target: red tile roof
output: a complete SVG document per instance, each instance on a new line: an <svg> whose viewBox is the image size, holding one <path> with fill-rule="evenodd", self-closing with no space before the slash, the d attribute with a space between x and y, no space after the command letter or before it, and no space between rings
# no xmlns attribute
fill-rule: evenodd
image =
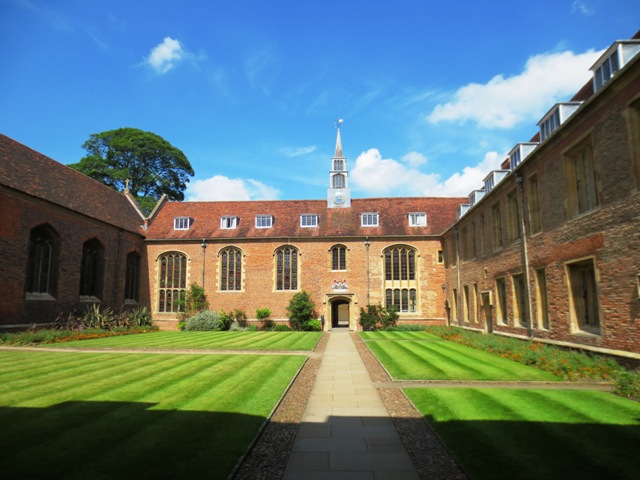
<svg viewBox="0 0 640 480"><path fill-rule="evenodd" d="M124 194L118 192L54 160L31 149L0 133L0 184L28 195L42 199L126 230L140 233L143 220Z"/></svg>
<svg viewBox="0 0 640 480"><path fill-rule="evenodd" d="M266 238L317 238L330 237L439 235L455 222L457 205L467 202L468 198L434 198L415 197L411 198L387 198L353 199L350 208L328 208L326 200L246 201L212 202L168 202L162 205L146 231L148 240L197 239L227 238L232 239L245 238L249 239ZM409 227L408 213L425 212L427 217L427 227ZM379 227L361 227L360 213L379 213ZM318 214L319 218L318 227L300 227L301 214ZM194 220L189 230L173 230L175 217L188 217ZM255 228L256 215L273 215L273 224L272 228ZM224 216L234 216L239 218L236 229L220 229L220 219Z"/></svg>

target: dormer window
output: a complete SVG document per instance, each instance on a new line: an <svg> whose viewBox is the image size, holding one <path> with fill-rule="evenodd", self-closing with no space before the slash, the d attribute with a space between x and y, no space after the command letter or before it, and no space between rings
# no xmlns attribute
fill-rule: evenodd
<svg viewBox="0 0 640 480"><path fill-rule="evenodd" d="M580 106L581 102L566 102L556 104L543 118L538 124L540 131L541 141L543 141L547 138L567 120L577 109Z"/></svg>
<svg viewBox="0 0 640 480"><path fill-rule="evenodd" d="M487 193L499 183L509 172L506 170L494 170L484 179L485 191Z"/></svg>
<svg viewBox="0 0 640 480"><path fill-rule="evenodd" d="M223 229L234 229L237 227L238 221L238 217L234 216L223 216L221 219L221 223L220 228Z"/></svg>
<svg viewBox="0 0 640 480"><path fill-rule="evenodd" d="M255 224L256 228L271 228L273 224L273 216L271 215L257 215L255 218Z"/></svg>
<svg viewBox="0 0 640 480"><path fill-rule="evenodd" d="M175 217L174 220L174 230L188 230L190 227L192 223L192 219L189 217Z"/></svg>
<svg viewBox="0 0 640 480"><path fill-rule="evenodd" d="M319 219L318 215L314 214L304 214L300 216L300 226L303 227L317 227L318 225L318 219Z"/></svg>
<svg viewBox="0 0 640 480"><path fill-rule="evenodd" d="M379 214L377 213L362 213L361 216L361 226L368 227L375 227L379 225Z"/></svg>
<svg viewBox="0 0 640 480"><path fill-rule="evenodd" d="M537 143L518 143L511 151L509 155L510 162L510 169L513 170L530 154L537 145Z"/></svg>
<svg viewBox="0 0 640 480"><path fill-rule="evenodd" d="M408 214L409 222L409 226L415 227L420 226L426 226L427 224L427 214L424 212L414 212Z"/></svg>
<svg viewBox="0 0 640 480"><path fill-rule="evenodd" d="M590 70L594 71L593 77L594 91L596 92L609 80L613 77L613 75L628 63L640 50L640 40L627 40L614 43L598 60Z"/></svg>

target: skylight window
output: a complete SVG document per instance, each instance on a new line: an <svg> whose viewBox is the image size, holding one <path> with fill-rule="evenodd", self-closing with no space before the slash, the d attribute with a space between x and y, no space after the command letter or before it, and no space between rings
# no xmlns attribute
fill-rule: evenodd
<svg viewBox="0 0 640 480"><path fill-rule="evenodd" d="M174 220L174 230L188 230L190 227L192 223L192 219L188 217L175 217Z"/></svg>

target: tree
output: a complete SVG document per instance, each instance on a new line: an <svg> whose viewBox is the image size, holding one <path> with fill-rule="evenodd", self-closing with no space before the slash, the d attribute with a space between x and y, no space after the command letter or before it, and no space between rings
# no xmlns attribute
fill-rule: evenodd
<svg viewBox="0 0 640 480"><path fill-rule="evenodd" d="M193 169L183 152L156 134L133 128L123 128L92 135L82 146L89 153L79 162L68 166L119 191L125 190L128 182L128 190L137 200L143 212L149 213L162 195L166 194L169 200L184 200L184 191L189 180L188 177L194 175Z"/></svg>
<svg viewBox="0 0 640 480"><path fill-rule="evenodd" d="M289 316L291 327L295 330L303 331L307 330L309 321L315 317L315 305L310 296L304 289L303 291L296 293L292 298L286 309Z"/></svg>

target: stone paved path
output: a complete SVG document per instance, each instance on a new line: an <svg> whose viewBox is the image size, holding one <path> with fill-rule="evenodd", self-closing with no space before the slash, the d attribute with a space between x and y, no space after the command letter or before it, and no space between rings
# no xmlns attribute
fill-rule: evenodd
<svg viewBox="0 0 640 480"><path fill-rule="evenodd" d="M348 331L334 329L331 333L303 418L298 431L284 476L284 480L347 479L393 480L418 479L418 475L389 415L369 375Z"/></svg>

